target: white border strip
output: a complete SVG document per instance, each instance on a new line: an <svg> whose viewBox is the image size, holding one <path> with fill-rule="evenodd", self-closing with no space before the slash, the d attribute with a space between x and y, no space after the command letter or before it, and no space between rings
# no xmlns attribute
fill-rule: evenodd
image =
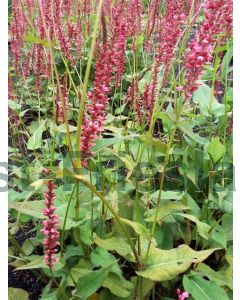
<svg viewBox="0 0 240 300"><path fill-rule="evenodd" d="M235 182L236 190L234 193L234 220L233 224L234 228L234 256L233 254L234 262L234 299L237 300L239 299L240 291L240 276L239 272L240 254L240 238L239 234L240 226L240 187L239 183L240 175L240 118L239 114L240 112L240 61L239 53L240 49L240 37L239 33L240 25L240 18L239 20L240 11L239 0L234 0L234 8L233 12L234 22L234 77L233 75L234 81L234 125L233 129L234 135L234 144L233 142L234 150L234 156L235 178Z"/></svg>
<svg viewBox="0 0 240 300"><path fill-rule="evenodd" d="M1 162L8 162L8 129L7 131L8 123L8 111L7 107L8 91L8 29L8 1L6 0L1 1L0 18L0 26L1 30L0 37L0 67L1 65L0 74L0 111L1 133L0 161ZM1 230L0 235L0 263L1 269L0 276L0 285L1 297L3 300L8 299L7 287L8 287L8 223L8 205L7 192L2 192L0 195L1 200L0 215L0 226ZM2 167L1 169L1 173L7 173ZM3 185L1 180L1 187Z"/></svg>

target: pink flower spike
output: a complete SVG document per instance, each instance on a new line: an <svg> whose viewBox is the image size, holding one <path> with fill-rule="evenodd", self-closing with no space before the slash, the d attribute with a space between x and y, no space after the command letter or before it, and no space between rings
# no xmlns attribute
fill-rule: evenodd
<svg viewBox="0 0 240 300"><path fill-rule="evenodd" d="M53 269L54 264L58 261L54 254L58 251L57 250L56 248L59 244L58 240L59 236L59 231L58 231L60 224L60 220L58 216L53 213L57 209L53 206L56 196L53 190L57 187L51 182L53 181L49 181L46 183L47 189L45 193L44 192L45 202L46 207L43 211L43 215L47 217L47 219L42 222L43 228L41 231L46 237L43 242L45 250L45 257L44 261L47 266L51 269ZM44 170L46 171L44 172L48 174L48 170Z"/></svg>

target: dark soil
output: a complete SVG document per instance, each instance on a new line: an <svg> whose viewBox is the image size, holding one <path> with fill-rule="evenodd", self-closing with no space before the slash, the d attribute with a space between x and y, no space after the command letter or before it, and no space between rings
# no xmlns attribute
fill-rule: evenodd
<svg viewBox="0 0 240 300"><path fill-rule="evenodd" d="M22 271L14 271L14 267L10 266L8 268L8 287L19 288L23 289L24 290L29 293L29 300L36 300L40 299L41 292L45 285L39 278L40 278L40 273L38 278L31 272L26 270Z"/></svg>
<svg viewBox="0 0 240 300"><path fill-rule="evenodd" d="M9 265L8 268L8 287L16 288L20 288L28 292L29 296L29 300L36 300L40 299L41 292L45 285L41 280L40 277L40 272L39 274L37 270L36 272L36 276L33 272L27 270L19 271L14 271L15 269L13 266ZM30 222L26 223L14 236L17 241L21 246L27 238L35 237L35 232L31 230L34 228L34 224L30 221ZM11 220L9 220L10 222L11 224Z"/></svg>

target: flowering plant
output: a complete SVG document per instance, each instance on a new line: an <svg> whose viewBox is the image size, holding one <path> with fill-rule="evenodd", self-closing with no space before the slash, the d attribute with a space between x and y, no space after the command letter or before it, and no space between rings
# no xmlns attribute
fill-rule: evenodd
<svg viewBox="0 0 240 300"><path fill-rule="evenodd" d="M33 291L19 283L14 289L24 288L29 294L29 299L181 299L232 299L232 192L234 187L232 171L232 0L226 0L125 0L12 0L9 24L9 93L10 171L9 212L10 268L24 276L29 272L38 288ZM19 233L27 227L23 240L19 240Z"/></svg>

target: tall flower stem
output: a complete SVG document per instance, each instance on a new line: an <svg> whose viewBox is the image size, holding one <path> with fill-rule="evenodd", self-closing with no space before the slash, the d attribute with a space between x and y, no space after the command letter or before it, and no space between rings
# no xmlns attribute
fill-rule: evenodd
<svg viewBox="0 0 240 300"><path fill-rule="evenodd" d="M77 130L76 135L76 152L79 153L80 151L80 145L82 129L83 116L85 103L87 95L87 91L89 78L91 69L94 52L99 27L102 8L102 5L104 0L100 0L99 3L96 18L93 35L91 47L88 60L87 67L84 80L83 87L80 104L78 116ZM78 156L77 163L76 162L77 168L78 169L82 169L81 157Z"/></svg>
<svg viewBox="0 0 240 300"><path fill-rule="evenodd" d="M57 87L59 91L59 95L60 97L63 109L63 116L66 127L67 133L68 144L71 161L74 167L74 161L72 157L72 153L73 149L71 139L68 121L67 118L67 111L65 102L61 87L59 75L56 64L53 51L53 45L50 38L49 33L49 32L46 25L45 18L43 11L42 3L41 0L38 1L41 17L42 17L44 30L49 44L49 48L51 60L55 74L57 83Z"/></svg>
<svg viewBox="0 0 240 300"><path fill-rule="evenodd" d="M181 115L182 103L177 101L176 106L176 111L175 109L176 117L176 125L172 131L171 130L169 141L167 146L167 150L165 156L163 166L163 168L160 173L160 186L159 191L156 208L155 212L154 219L151 230L151 235L154 237L157 221L158 213L160 208L161 202L161 198L163 187L165 175L166 168L169 160L170 150L171 150L174 139L175 134L177 129L177 124L179 120ZM145 257L145 261L147 261L148 256L151 244L151 241L149 241L148 249Z"/></svg>

